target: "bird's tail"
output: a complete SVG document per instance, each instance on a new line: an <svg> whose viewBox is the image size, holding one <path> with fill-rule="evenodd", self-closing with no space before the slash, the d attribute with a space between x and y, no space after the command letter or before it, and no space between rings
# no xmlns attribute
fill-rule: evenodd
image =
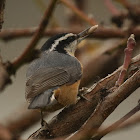
<svg viewBox="0 0 140 140"><path fill-rule="evenodd" d="M49 89L43 93L40 94L34 97L30 103L28 107L28 109L36 109L45 108L47 105L48 107L50 103L51 105L52 100L55 100L54 95L53 93L54 89Z"/></svg>

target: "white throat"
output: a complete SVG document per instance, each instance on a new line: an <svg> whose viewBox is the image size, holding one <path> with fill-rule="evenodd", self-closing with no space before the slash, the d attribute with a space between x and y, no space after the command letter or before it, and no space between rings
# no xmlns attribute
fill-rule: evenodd
<svg viewBox="0 0 140 140"><path fill-rule="evenodd" d="M67 48L64 48L68 54L74 56L76 50L77 44L77 40L76 40L70 44Z"/></svg>

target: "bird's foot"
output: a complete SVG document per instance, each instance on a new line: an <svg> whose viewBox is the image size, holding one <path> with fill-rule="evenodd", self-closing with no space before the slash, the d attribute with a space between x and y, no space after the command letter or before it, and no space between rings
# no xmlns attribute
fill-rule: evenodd
<svg viewBox="0 0 140 140"><path fill-rule="evenodd" d="M84 96L87 92L88 88L86 87L81 87L83 88L79 89L79 92L78 96L82 99L87 100L85 101L91 102L89 99Z"/></svg>
<svg viewBox="0 0 140 140"><path fill-rule="evenodd" d="M42 114L40 114L41 116L41 127L44 127L49 129L49 125L48 124L43 118L44 118L43 113L42 109L40 113Z"/></svg>
<svg viewBox="0 0 140 140"><path fill-rule="evenodd" d="M39 135L43 136L41 135L45 136L44 135L48 137L46 138L53 138L53 134L51 132L48 124L45 120L41 120L41 128L39 132Z"/></svg>
<svg viewBox="0 0 140 140"><path fill-rule="evenodd" d="M87 87L81 87L83 88L79 89L79 94L86 94L86 93L88 89Z"/></svg>
<svg viewBox="0 0 140 140"><path fill-rule="evenodd" d="M47 122L43 119L41 119L41 125L42 127L47 126L48 126Z"/></svg>

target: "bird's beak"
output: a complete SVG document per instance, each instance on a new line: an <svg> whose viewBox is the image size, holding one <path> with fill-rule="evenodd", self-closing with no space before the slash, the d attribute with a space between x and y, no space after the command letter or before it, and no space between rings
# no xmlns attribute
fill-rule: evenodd
<svg viewBox="0 0 140 140"><path fill-rule="evenodd" d="M77 35L78 39L77 38L78 42L79 43L88 36L95 31L98 27L98 25L95 25L81 32Z"/></svg>

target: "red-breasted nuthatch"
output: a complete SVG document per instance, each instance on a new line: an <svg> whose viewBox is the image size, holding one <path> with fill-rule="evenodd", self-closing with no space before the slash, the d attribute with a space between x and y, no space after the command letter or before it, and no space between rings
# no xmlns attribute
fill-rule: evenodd
<svg viewBox="0 0 140 140"><path fill-rule="evenodd" d="M77 45L80 42L91 33L97 29L98 25L96 25L89 28L78 34L68 33L59 34L48 39L41 49L41 54L40 58L35 59L30 65L27 71L26 92L26 98L29 103L29 109L39 109L43 110L43 109L48 107L48 108L53 106L54 102L58 102L64 106L75 104L77 100L77 96L80 82L82 75L82 68L81 64L78 60L74 55Z"/></svg>

